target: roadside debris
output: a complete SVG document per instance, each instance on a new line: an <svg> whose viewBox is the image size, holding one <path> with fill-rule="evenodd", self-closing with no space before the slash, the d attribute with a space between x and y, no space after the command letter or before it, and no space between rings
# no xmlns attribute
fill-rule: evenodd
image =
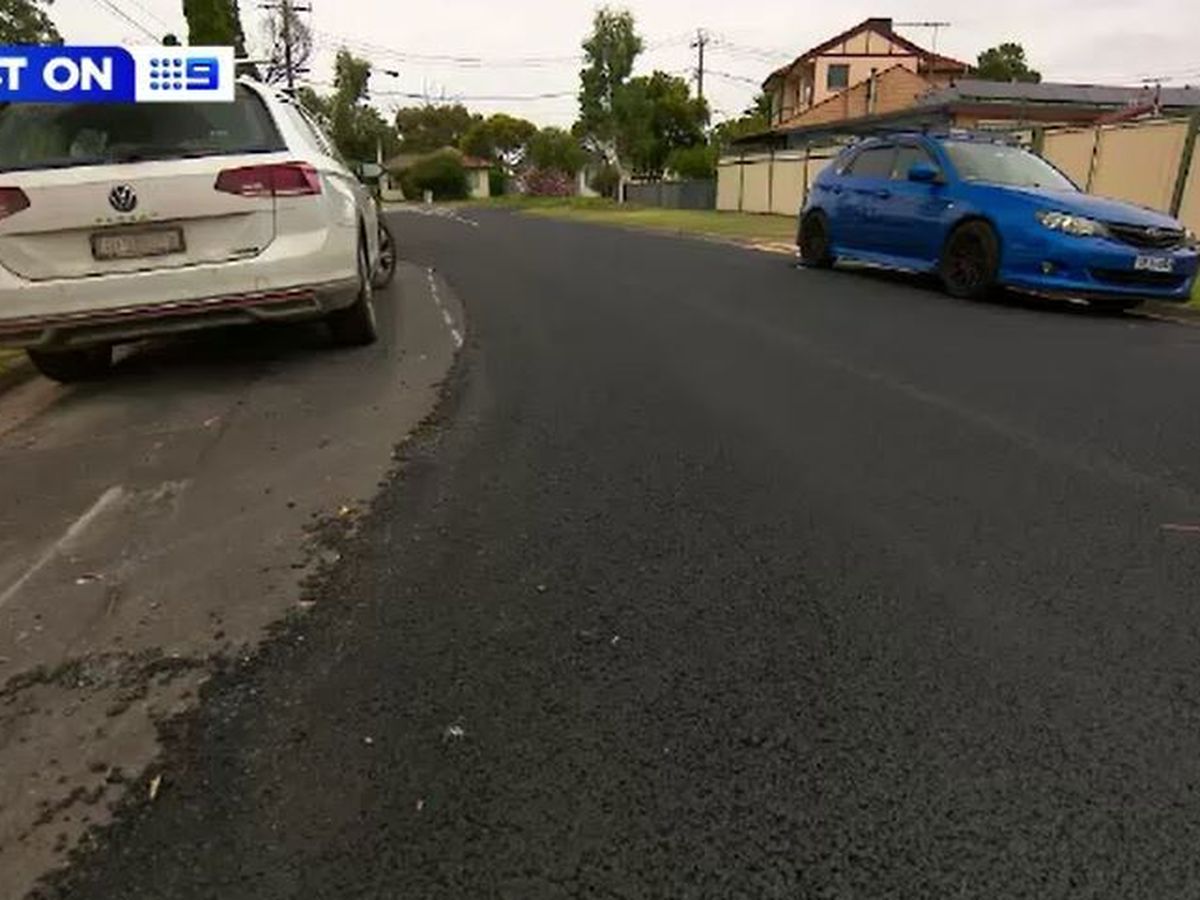
<svg viewBox="0 0 1200 900"><path fill-rule="evenodd" d="M464 739L466 735L465 729L461 725L453 724L446 727L443 733L443 739L445 742L456 741Z"/></svg>
<svg viewBox="0 0 1200 900"><path fill-rule="evenodd" d="M153 777L149 784L148 796L150 801L153 802L156 798L160 789L162 781L162 775L158 774Z"/></svg>

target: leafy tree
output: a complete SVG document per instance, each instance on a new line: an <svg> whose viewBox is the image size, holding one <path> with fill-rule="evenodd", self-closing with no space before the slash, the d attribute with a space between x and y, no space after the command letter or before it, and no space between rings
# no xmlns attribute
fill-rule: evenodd
<svg viewBox="0 0 1200 900"><path fill-rule="evenodd" d="M720 123L713 129L712 140L719 147L726 148L739 138L769 130L771 121L771 99L769 94L760 93L740 117Z"/></svg>
<svg viewBox="0 0 1200 900"><path fill-rule="evenodd" d="M189 27L189 43L195 45L224 46L233 46L238 57L245 57L245 40L236 0L183 0L183 11Z"/></svg>
<svg viewBox="0 0 1200 900"><path fill-rule="evenodd" d="M290 37L292 66L294 72L306 67L312 55L313 46L311 30L307 24L290 4L285 7L281 3L264 22L262 27L263 39L266 46L267 61L262 73L262 80L269 84L285 83L287 79L287 42L285 36Z"/></svg>
<svg viewBox="0 0 1200 900"><path fill-rule="evenodd" d="M618 91L615 100L615 115L617 126L617 141L620 154L636 174L645 177L660 177L673 150L706 143L705 129L709 116L707 104L702 100L691 96L688 83L683 79L657 70L652 75L633 78Z"/></svg>
<svg viewBox="0 0 1200 900"><path fill-rule="evenodd" d="M667 159L666 167L682 179L710 179L715 177L719 152L718 146L711 144L697 144L689 147L682 147L672 150Z"/></svg>
<svg viewBox="0 0 1200 900"><path fill-rule="evenodd" d="M0 44L60 44L64 41L44 8L50 5L53 0L0 0Z"/></svg>
<svg viewBox="0 0 1200 900"><path fill-rule="evenodd" d="M480 116L471 114L462 104L444 105L427 105L400 109L396 115L396 126L400 134L401 151L405 153L425 153L449 147L459 147L471 126L483 120Z"/></svg>
<svg viewBox="0 0 1200 900"><path fill-rule="evenodd" d="M1022 44L1007 42L981 52L977 59L977 65L972 74L978 79L1007 82L1021 82L1036 83L1041 81L1041 73L1029 67Z"/></svg>
<svg viewBox="0 0 1200 900"><path fill-rule="evenodd" d="M355 56L343 48L338 54L335 63L335 103L346 105L353 105L366 100L371 72L371 65L369 61Z"/></svg>
<svg viewBox="0 0 1200 900"><path fill-rule="evenodd" d="M400 147L395 131L379 112L368 104L368 85L371 67L369 62L343 50L338 53L335 65L335 89L332 95L323 96L306 86L296 90L296 99L326 129L342 156L351 161L374 160L381 149L385 157L394 155Z"/></svg>
<svg viewBox="0 0 1200 900"><path fill-rule="evenodd" d="M338 54L335 64L335 92L329 104L328 119L332 137L342 155L348 159L360 161L374 159L381 151L386 158L397 151L398 141L393 130L376 110L367 103L371 64L343 49Z"/></svg>
<svg viewBox="0 0 1200 900"><path fill-rule="evenodd" d="M582 43L587 65L580 73L580 116L576 127L577 132L592 149L616 158L617 118L616 110L619 93L629 80L636 60L644 48L643 40L636 33L634 16L628 11L602 7L594 15L592 34Z"/></svg>
<svg viewBox="0 0 1200 900"><path fill-rule="evenodd" d="M302 86L296 89L296 100L319 122L327 128L331 127L333 104L333 98L321 96L309 86Z"/></svg>
<svg viewBox="0 0 1200 900"><path fill-rule="evenodd" d="M546 127L537 132L528 142L527 161L533 169L545 172L556 172L575 177L587 162L587 154L572 134L560 128L554 127Z"/></svg>
<svg viewBox="0 0 1200 900"><path fill-rule="evenodd" d="M528 142L537 132L537 127L531 122L499 112L485 120L477 121L469 127L460 144L460 149L469 155L496 162L504 171L511 171L520 163L526 152Z"/></svg>

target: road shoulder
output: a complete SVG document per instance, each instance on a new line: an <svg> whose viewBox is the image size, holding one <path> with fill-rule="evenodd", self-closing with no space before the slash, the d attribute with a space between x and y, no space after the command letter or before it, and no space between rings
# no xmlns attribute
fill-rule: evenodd
<svg viewBox="0 0 1200 900"><path fill-rule="evenodd" d="M395 466L395 448L433 411L465 328L462 307L449 289L424 269L402 264L397 287L379 299L397 304L380 315L386 338L373 348L334 351L303 335L270 338L269 359L257 358L256 337L235 336L247 358L227 360L219 339L132 358L105 384L70 390L38 381L0 399L0 420L7 405L27 406L17 426L0 434L0 458L12 477L0 548L0 805L0 897L21 897L123 802L154 802L173 777L159 762L161 730L196 705L202 686L216 673L243 665L280 622L309 614L316 604L345 602L306 588L340 557L340 546ZM46 396L31 406L23 395L44 385Z"/></svg>

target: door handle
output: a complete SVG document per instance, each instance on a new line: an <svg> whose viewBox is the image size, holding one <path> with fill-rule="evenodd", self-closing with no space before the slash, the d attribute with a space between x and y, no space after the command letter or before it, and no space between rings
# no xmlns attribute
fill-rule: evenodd
<svg viewBox="0 0 1200 900"><path fill-rule="evenodd" d="M876 196L881 199L887 199L891 197L891 191L886 189L881 189L876 192Z"/></svg>

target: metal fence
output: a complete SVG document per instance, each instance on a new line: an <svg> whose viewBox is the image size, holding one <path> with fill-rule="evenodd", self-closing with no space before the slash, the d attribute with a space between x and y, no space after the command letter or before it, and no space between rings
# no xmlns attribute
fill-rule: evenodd
<svg viewBox="0 0 1200 900"><path fill-rule="evenodd" d="M1162 119L1085 128L1048 129L1035 140L1043 155L1089 192L1124 200L1173 214L1194 229L1200 229L1200 153L1196 147L1200 116L1189 119Z"/></svg>
<svg viewBox="0 0 1200 900"><path fill-rule="evenodd" d="M691 181L631 183L626 184L624 188L624 202L632 204L677 209L712 210L716 207L717 186L715 180L689 180Z"/></svg>
<svg viewBox="0 0 1200 900"><path fill-rule="evenodd" d="M776 152L729 155L721 159L718 168L717 209L727 211L796 215L803 203L814 180L836 155L840 147L823 147Z"/></svg>

